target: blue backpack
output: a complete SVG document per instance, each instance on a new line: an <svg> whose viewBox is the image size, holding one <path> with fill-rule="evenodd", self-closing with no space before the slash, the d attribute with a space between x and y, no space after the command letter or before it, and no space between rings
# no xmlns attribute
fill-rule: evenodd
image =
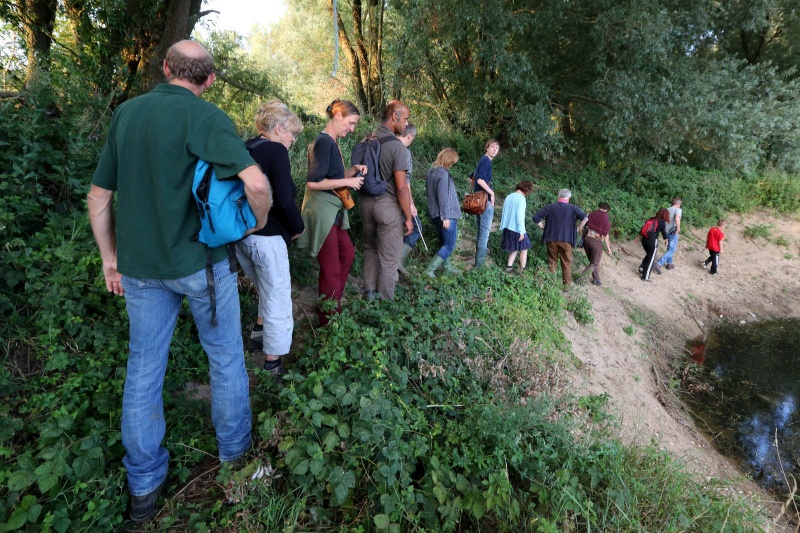
<svg viewBox="0 0 800 533"><path fill-rule="evenodd" d="M207 245L206 275L212 312L212 327L217 327L215 281L210 249L225 246L228 252L230 272L237 272L238 266L233 244L243 238L247 232L256 225L256 218L248 203L244 190L244 182L236 176L226 180L219 180L212 165L203 160L198 160L195 170L192 188L192 193L198 209L201 227L195 239ZM250 151L262 142L257 142L247 147Z"/></svg>
<svg viewBox="0 0 800 533"><path fill-rule="evenodd" d="M367 166L367 172L364 176L364 181L359 191L360 195L375 197L383 195L386 190L387 183L381 175L379 167L379 162L381 146L385 143L391 141L401 142L395 137L385 137L378 139L373 133L369 134L353 148L351 156L351 165L362 164Z"/></svg>
<svg viewBox="0 0 800 533"><path fill-rule="evenodd" d="M203 160L199 160L196 166L192 189L192 194L195 199L199 214L201 226L196 239L212 248L223 246L237 241L243 238L248 230L256 226L256 218L247 201L242 180L237 177L225 180L219 180L212 165Z"/></svg>

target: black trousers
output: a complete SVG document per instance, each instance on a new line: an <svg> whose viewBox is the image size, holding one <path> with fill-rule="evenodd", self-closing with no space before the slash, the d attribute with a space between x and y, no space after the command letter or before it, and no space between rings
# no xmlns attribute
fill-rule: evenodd
<svg viewBox="0 0 800 533"><path fill-rule="evenodd" d="M641 264L640 268L642 271L641 279L644 280L650 280L649 279L653 264L655 260L658 244L658 237L653 238L641 238L642 245L646 254L644 259Z"/></svg>

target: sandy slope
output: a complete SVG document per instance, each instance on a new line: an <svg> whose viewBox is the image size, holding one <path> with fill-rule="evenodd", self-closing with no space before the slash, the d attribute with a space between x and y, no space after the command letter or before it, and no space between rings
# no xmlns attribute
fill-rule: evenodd
<svg viewBox="0 0 800 533"><path fill-rule="evenodd" d="M576 355L584 364L583 370L573 383L579 393L609 394L622 422L622 438L642 444L652 441L680 459L691 469L707 477L735 479L742 475L732 461L716 453L708 438L696 429L668 387L670 358L686 357L685 342L700 335L711 325L720 320L755 322L770 317L800 317L800 220L776 217L761 213L744 216L730 215L719 275L712 277L698 265L708 255L704 249L706 229L691 228L681 236L673 270L653 274L650 283L640 281L636 270L644 254L639 242L612 243L615 257L605 256L601 264L602 287L588 285L585 289L593 305L594 324L582 326L571 320L564 329ZM762 239L751 240L744 237L745 227L755 224L771 224L773 239L785 234L790 243L787 248ZM631 319L631 311L658 317L656 324L646 332ZM736 484L739 489L765 501L772 499L743 478ZM634 326L633 336L622 330L627 326ZM683 211L688 214L692 207L687 205Z"/></svg>

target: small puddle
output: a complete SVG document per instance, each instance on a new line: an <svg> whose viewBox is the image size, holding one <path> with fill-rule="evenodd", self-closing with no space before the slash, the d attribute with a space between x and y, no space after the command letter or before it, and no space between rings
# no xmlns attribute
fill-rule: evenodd
<svg viewBox="0 0 800 533"><path fill-rule="evenodd" d="M775 320L754 324L725 324L710 332L705 340L696 340L690 344L691 359L698 364L693 366L684 397L700 427L705 428L718 450L739 461L745 470L761 485L771 489L787 488L787 479L797 478L800 471L800 361L800 320Z"/></svg>

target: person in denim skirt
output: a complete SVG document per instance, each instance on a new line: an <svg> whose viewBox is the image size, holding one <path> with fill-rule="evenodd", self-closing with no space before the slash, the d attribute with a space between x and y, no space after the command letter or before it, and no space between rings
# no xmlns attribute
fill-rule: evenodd
<svg viewBox="0 0 800 533"><path fill-rule="evenodd" d="M199 159L212 163L220 180L241 178L259 229L264 226L271 203L271 190L266 178L250 156L229 118L219 108L199 98L215 80L213 58L200 44L182 40L169 49L162 67L169 83L160 84L150 93L128 100L116 109L87 199L90 221L101 256L107 291L124 296L130 327L129 353L122 402L121 434L128 481L130 520L143 523L156 515L158 498L167 481L168 451L162 444L166 431L162 395L170 345L182 302L186 298L210 365L211 419L215 429L220 461L235 462L250 449L252 417L249 396L249 382L244 359L236 272L231 271L225 247L210 249L194 238L201 227L197 207L190 201L195 168ZM215 288L216 306L211 303L210 280ZM206 270L207 256L212 262L211 273ZM211 318L215 307L217 323Z"/></svg>
<svg viewBox="0 0 800 533"><path fill-rule="evenodd" d="M455 248L457 237L457 220L461 218L460 205L454 181L448 170L460 159L455 150L449 147L440 151L432 167L426 175L426 188L428 203L428 211L443 244L428 264L426 271L428 276L435 278L435 273L438 268L443 266L448 273L456 273L461 272L450 264L450 257Z"/></svg>
<svg viewBox="0 0 800 533"><path fill-rule="evenodd" d="M476 256L474 266L479 267L483 265L488 254L488 241L494 210L495 196L492 186L493 173L492 166L493 159L499 154L500 147L499 142L494 139L489 139L485 145L485 155L479 160L474 173L474 177L473 192L484 191L489 195L486 210L481 214L476 216L477 225L476 240Z"/></svg>
<svg viewBox="0 0 800 533"><path fill-rule="evenodd" d="M268 178L273 190L273 205L264 228L250 235L235 245L237 258L247 277L258 288L258 314L257 321L250 334L251 348L261 352L264 357L264 367L273 377L283 374L282 356L288 354L292 342L293 322L288 246L303 233L305 228L299 208L295 201L297 189L291 175L291 164L288 151L303 128L302 122L286 105L276 98L260 105L255 116L255 126L260 135L246 142L253 157Z"/></svg>

